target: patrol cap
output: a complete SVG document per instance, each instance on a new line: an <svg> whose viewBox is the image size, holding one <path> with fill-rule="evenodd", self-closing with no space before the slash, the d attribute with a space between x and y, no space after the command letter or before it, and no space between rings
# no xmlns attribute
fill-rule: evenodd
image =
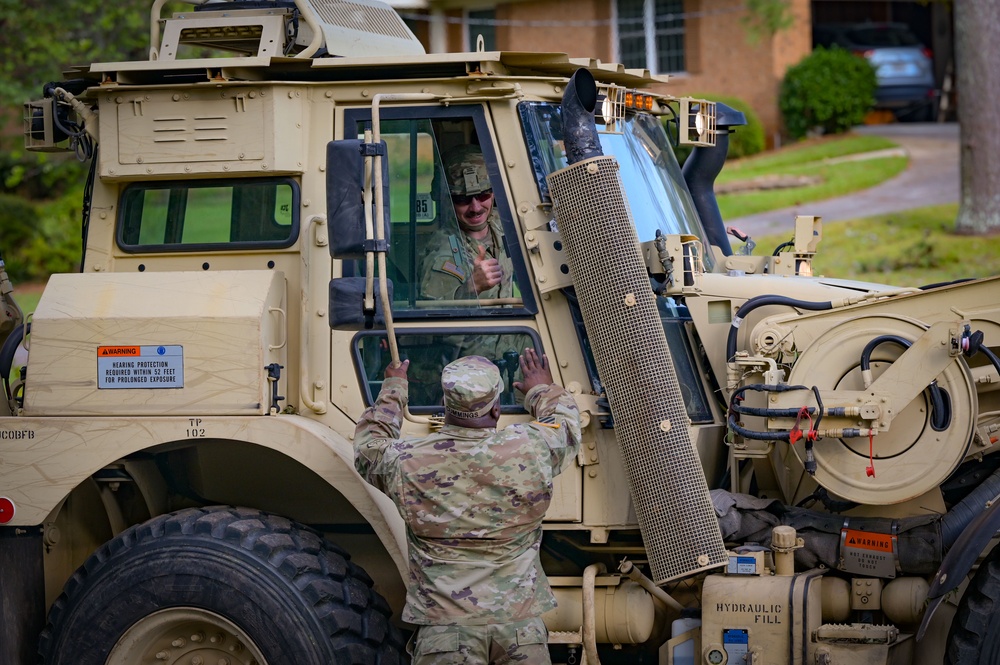
<svg viewBox="0 0 1000 665"><path fill-rule="evenodd" d="M499 368L486 358L479 356L465 356L447 365L442 372L442 385L446 412L456 417L469 420L479 418L488 414L498 399L502 391L502 384Z"/></svg>
<svg viewBox="0 0 1000 665"><path fill-rule="evenodd" d="M483 192L492 188L483 155L478 145L462 145L451 149L442 157L451 195L473 195Z"/></svg>

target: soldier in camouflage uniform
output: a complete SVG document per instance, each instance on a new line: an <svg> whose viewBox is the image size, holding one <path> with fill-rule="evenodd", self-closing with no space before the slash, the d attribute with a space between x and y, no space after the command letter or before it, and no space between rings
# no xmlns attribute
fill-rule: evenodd
<svg viewBox="0 0 1000 665"><path fill-rule="evenodd" d="M449 151L443 157L445 172L460 232L450 232L444 226L428 240L429 252L423 257L421 298L441 300L509 298L513 296L513 265L503 243L503 232L498 212L494 207L492 187L481 150L477 145L463 145Z"/></svg>
<svg viewBox="0 0 1000 665"><path fill-rule="evenodd" d="M398 439L407 395L407 362L388 367L378 400L358 421L355 440L355 467L366 480L392 498L407 525L409 576L403 619L418 626L413 665L496 665L513 662L535 665L550 663L542 614L555 607L555 600L539 561L542 521L551 500L553 478L575 457L580 443L579 412L571 395L553 382L547 359L529 348L519 359L524 380L516 385L526 393L524 404L537 420L496 430L502 386L498 368L483 357L469 356L450 363L442 373L446 416L444 429L421 439Z"/></svg>
<svg viewBox="0 0 1000 665"><path fill-rule="evenodd" d="M461 145L447 151L443 157L443 165L455 215L451 216L451 209L442 204L440 228L428 238L421 262L420 298L428 300L465 300L474 304L477 300L514 297L513 265L504 245L501 221L495 206L491 183L481 149L475 145ZM412 395L416 404L427 405L436 403L428 397L440 394L437 389L441 370L446 363L463 356L478 355L496 361L502 358L504 352L518 350L501 344L503 336L481 334L440 337L436 341L441 350L436 358L443 358L443 362L428 362L428 358L416 357L409 373L415 390Z"/></svg>

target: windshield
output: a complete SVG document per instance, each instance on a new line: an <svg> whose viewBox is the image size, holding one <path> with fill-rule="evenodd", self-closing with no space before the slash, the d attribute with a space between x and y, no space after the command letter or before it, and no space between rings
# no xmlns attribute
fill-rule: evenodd
<svg viewBox="0 0 1000 665"><path fill-rule="evenodd" d="M704 242L705 234L666 134L657 118L647 114L629 115L620 125L621 132L606 132L603 123L597 125L604 154L616 157L640 242L654 240L657 229L664 234L683 234L696 236ZM561 110L558 104L539 102L522 102L519 107L523 127L536 178L543 200L550 201L545 176L567 166L562 133Z"/></svg>

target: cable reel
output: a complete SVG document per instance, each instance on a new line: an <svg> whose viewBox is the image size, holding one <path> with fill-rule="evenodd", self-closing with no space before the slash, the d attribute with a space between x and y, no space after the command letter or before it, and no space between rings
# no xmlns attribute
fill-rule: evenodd
<svg viewBox="0 0 1000 665"><path fill-rule="evenodd" d="M881 505L899 503L919 496L939 486L966 457L977 417L978 403L972 376L965 361L957 357L936 378L936 399L929 387L894 416L886 428L871 439L867 436L818 440L813 448L817 466L815 478L820 485L842 498L861 503ZM861 365L862 354L870 341L881 336L894 336L914 343L927 328L914 320L889 316L872 316L843 322L822 334L797 359L788 378L788 383L819 387L829 405L838 390L845 397L865 390ZM907 350L901 343L882 343L871 351L870 370L875 381ZM806 464L804 446L791 446L799 463ZM865 427L869 424L859 419L851 426ZM946 416L940 412L943 407L948 409ZM942 406L941 393L947 405Z"/></svg>

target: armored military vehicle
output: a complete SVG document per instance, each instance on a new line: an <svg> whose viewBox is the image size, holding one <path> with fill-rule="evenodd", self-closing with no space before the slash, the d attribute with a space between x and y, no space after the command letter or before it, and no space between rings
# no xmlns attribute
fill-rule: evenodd
<svg viewBox="0 0 1000 665"><path fill-rule="evenodd" d="M528 419L515 388L517 354L529 346L545 353L582 410L585 438L576 463L555 481L540 555L560 608L545 616L554 663L856 664L997 662L1000 651L1000 554L989 551L999 521L1000 301L997 279L898 289L812 275L822 220L798 216L788 242L763 255L734 253L711 190L739 114L721 105L659 93L664 77L564 54L492 52L426 54L392 9L370 0L211 2L165 18L155 0L149 59L78 67L25 106L25 140L32 150L74 150L92 166L84 203L85 252L80 273L53 275L29 321L23 321L4 278L0 346L0 605L4 622L0 662L55 665L400 663L409 627L399 621L407 575L405 531L394 505L355 473L351 437L390 360L411 359L411 398L403 433L419 437L439 425L441 367L471 347L490 355L505 376L501 425ZM459 234L441 156L458 145L477 145L483 153L513 275L508 297L429 297L423 287L428 255ZM697 146L682 171L673 154L674 141ZM451 273L468 275L459 253Z"/></svg>

